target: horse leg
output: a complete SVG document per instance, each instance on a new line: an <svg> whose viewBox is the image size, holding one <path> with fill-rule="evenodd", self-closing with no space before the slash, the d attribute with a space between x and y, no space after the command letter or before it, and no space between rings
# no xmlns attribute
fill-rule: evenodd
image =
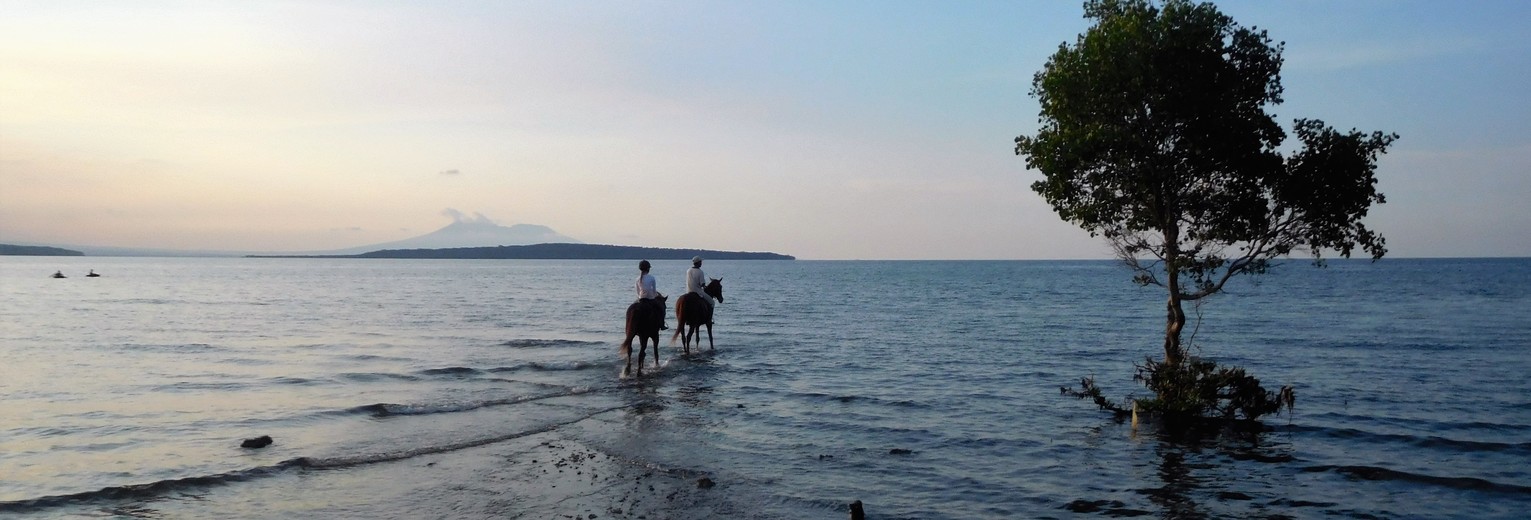
<svg viewBox="0 0 1531 520"><path fill-rule="evenodd" d="M706 324L706 327L709 339L709 350L715 350L715 346L713 342L712 325L710 322ZM698 340L698 348L699 346L699 338Z"/></svg>
<svg viewBox="0 0 1531 520"><path fill-rule="evenodd" d="M653 350L655 361L655 368L657 371L660 367L659 338L657 331L653 339Z"/></svg>
<svg viewBox="0 0 1531 520"><path fill-rule="evenodd" d="M633 337L629 334L620 347L620 355L625 358L625 366L622 374L624 377L631 374L632 369L631 365L632 357L630 346Z"/></svg>
<svg viewBox="0 0 1531 520"><path fill-rule="evenodd" d="M637 376L641 378L645 357L646 357L647 343L648 338L645 336L639 335L640 348L638 349L639 355L637 371Z"/></svg>
<svg viewBox="0 0 1531 520"><path fill-rule="evenodd" d="M625 365L621 376L626 377L632 373L632 359L631 344L636 333L634 326L635 304L628 307L625 316L624 340L620 346L619 355L625 359Z"/></svg>

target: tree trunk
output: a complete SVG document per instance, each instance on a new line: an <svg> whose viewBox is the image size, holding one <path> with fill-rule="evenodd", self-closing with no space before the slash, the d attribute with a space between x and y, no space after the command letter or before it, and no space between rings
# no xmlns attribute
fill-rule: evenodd
<svg viewBox="0 0 1531 520"><path fill-rule="evenodd" d="M1185 323L1185 317L1182 306L1182 302L1177 291L1171 289L1167 305L1167 320L1165 336L1165 364L1172 366L1179 365L1184 357L1184 351L1181 345L1181 332Z"/></svg>
<svg viewBox="0 0 1531 520"><path fill-rule="evenodd" d="M1185 321L1180 291L1179 274L1178 251L1171 251L1165 263L1168 284L1167 317L1164 348L1165 352L1164 364L1171 366L1178 366L1183 358L1184 351L1181 345L1181 334ZM1166 234L1178 240L1178 228L1171 227Z"/></svg>

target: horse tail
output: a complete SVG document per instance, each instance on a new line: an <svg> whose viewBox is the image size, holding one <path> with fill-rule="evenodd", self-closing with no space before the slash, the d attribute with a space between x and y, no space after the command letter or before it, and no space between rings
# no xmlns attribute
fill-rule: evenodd
<svg viewBox="0 0 1531 520"><path fill-rule="evenodd" d="M634 319L635 307L639 304L635 303L628 308L625 318L625 322L624 333L625 339L622 343L619 350L619 357L625 358L630 355L632 340L634 336Z"/></svg>
<svg viewBox="0 0 1531 520"><path fill-rule="evenodd" d="M671 346L675 345L685 327L684 314L684 307L685 295L683 295L676 301L676 325L675 330L669 342Z"/></svg>

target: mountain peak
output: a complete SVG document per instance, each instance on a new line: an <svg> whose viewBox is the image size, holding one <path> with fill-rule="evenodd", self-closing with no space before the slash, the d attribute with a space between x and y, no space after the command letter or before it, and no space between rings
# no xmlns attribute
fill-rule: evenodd
<svg viewBox="0 0 1531 520"><path fill-rule="evenodd" d="M402 240L352 248L334 252L336 254L352 254L387 249L432 249L518 245L528 245L548 243L584 243L579 240L558 233L548 226L533 224L516 224L509 226L502 226L480 215L470 218L464 218L459 214L453 214L454 221L446 226L430 233Z"/></svg>
<svg viewBox="0 0 1531 520"><path fill-rule="evenodd" d="M547 226L534 224L516 224L509 226L501 226L489 220L458 220L433 233L456 232L464 232L469 231L478 232L490 230L496 233L513 233L529 235L558 235L553 229ZM573 242L579 241L569 239Z"/></svg>

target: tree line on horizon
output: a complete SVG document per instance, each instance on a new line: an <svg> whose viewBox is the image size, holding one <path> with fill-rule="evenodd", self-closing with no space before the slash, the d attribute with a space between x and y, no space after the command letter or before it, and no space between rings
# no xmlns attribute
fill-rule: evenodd
<svg viewBox="0 0 1531 520"><path fill-rule="evenodd" d="M83 252L61 248L44 246L29 246L6 244L0 244L0 256L84 256Z"/></svg>

